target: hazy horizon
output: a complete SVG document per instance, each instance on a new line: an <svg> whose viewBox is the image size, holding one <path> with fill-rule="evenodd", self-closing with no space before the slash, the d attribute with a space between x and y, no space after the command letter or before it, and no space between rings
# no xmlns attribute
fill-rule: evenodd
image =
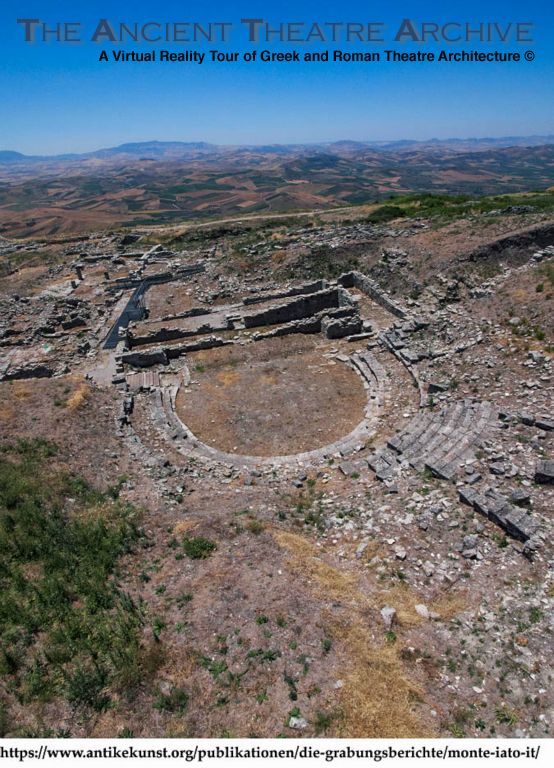
<svg viewBox="0 0 554 768"><path fill-rule="evenodd" d="M366 144L371 145L375 144L412 143L423 144L437 142L471 142L502 141L532 139L554 139L554 127L551 133L534 133L513 135L509 134L489 135L485 136L475 135L415 138L404 136L397 138L382 138L360 139L346 138L282 142L268 140L266 141L242 143L221 143L211 142L204 139L193 139L169 138L165 139L149 138L134 140L122 140L112 145L104 145L91 147L81 150L68 149L63 152L23 152L19 149L7 146L0 146L0 152L11 152L28 157L58 157L66 155L85 155L107 150L112 150L128 146L146 144L180 144L187 145L202 144L219 148L252 148L272 146L286 147L301 146L323 146L343 143Z"/></svg>

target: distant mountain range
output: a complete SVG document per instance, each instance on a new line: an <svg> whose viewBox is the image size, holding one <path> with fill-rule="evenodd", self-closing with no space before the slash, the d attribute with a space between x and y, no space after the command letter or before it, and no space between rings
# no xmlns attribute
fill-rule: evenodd
<svg viewBox="0 0 554 768"><path fill-rule="evenodd" d="M114 147L101 149L85 153L70 153L55 155L27 155L14 151L0 150L0 162L11 163L35 161L39 162L73 160L95 158L101 159L124 155L135 157L146 156L153 159L160 159L186 156L192 153L218 150L217 146L204 142L178 142L146 141L145 142L127 143Z"/></svg>
<svg viewBox="0 0 554 768"><path fill-rule="evenodd" d="M529 136L490 138L458 138L419 140L373 141L353 141L345 140L332 142L308 144L228 145L218 145L205 142L157 141L132 142L84 153L70 153L55 155L27 155L16 151L0 150L0 164L37 163L125 157L158 160L185 159L207 154L217 155L240 151L272 154L286 154L302 150L319 151L348 151L366 149L378 151L410 151L420 149L445 151L483 151L489 149L526 146L531 147L554 144L554 134Z"/></svg>

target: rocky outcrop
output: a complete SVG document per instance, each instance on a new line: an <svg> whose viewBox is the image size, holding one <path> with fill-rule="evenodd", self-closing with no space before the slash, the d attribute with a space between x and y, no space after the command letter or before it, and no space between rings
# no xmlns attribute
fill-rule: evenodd
<svg viewBox="0 0 554 768"><path fill-rule="evenodd" d="M140 368L153 366L158 364L167 365L168 359L165 349L152 349L154 350L127 352L121 356L121 362L125 364Z"/></svg>
<svg viewBox="0 0 554 768"><path fill-rule="evenodd" d="M30 363L12 367L8 366L0 377L1 380L6 381L29 379L36 378L49 378L53 376L55 371L51 366L45 363Z"/></svg>
<svg viewBox="0 0 554 768"><path fill-rule="evenodd" d="M542 460L537 463L535 471L535 482L542 484L550 484L554 483L554 460Z"/></svg>

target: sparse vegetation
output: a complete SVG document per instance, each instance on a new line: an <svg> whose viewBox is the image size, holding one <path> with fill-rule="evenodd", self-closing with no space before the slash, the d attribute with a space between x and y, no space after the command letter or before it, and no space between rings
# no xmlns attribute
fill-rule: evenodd
<svg viewBox="0 0 554 768"><path fill-rule="evenodd" d="M172 687L169 694L159 693L154 703L154 708L162 712L177 713L181 714L186 710L188 703L189 697L187 693L184 689L177 687Z"/></svg>
<svg viewBox="0 0 554 768"><path fill-rule="evenodd" d="M321 643L324 654L328 654L330 651L332 647L332 640L329 638L324 638Z"/></svg>
<svg viewBox="0 0 554 768"><path fill-rule="evenodd" d="M57 451L54 445L39 439L3 446L0 456L0 552L2 562L0 600L1 634L0 670L24 701L47 701L62 695L72 704L101 711L108 707L114 690L129 691L144 675L140 631L144 620L142 607L118 587L116 573L119 558L140 541L136 510L92 488L81 479L53 469L51 463Z"/></svg>
<svg viewBox="0 0 554 768"><path fill-rule="evenodd" d="M518 719L514 711L505 705L501 705L496 708L495 712L496 716L496 719L499 724L505 725L512 726L516 724Z"/></svg>
<svg viewBox="0 0 554 768"><path fill-rule="evenodd" d="M247 530L254 534L254 535L258 535L263 532L265 527L263 523L264 522L254 519L249 521L246 525Z"/></svg>
<svg viewBox="0 0 554 768"><path fill-rule="evenodd" d="M540 264L537 268L537 274L540 276L545 278L549 283L551 287L554 287L554 259L550 259Z"/></svg>
<svg viewBox="0 0 554 768"><path fill-rule="evenodd" d="M192 559L206 559L217 549L217 545L215 543L204 537L196 537L194 538L184 537L182 543L185 554Z"/></svg>
<svg viewBox="0 0 554 768"><path fill-rule="evenodd" d="M322 711L318 711L315 717L313 723L316 736L326 733L332 725L335 718L333 714L324 712Z"/></svg>

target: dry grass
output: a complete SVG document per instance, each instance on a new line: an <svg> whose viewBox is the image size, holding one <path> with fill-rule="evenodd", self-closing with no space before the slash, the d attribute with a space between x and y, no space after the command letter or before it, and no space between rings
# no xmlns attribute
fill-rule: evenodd
<svg viewBox="0 0 554 768"><path fill-rule="evenodd" d="M127 715L123 713L116 708L112 707L101 713L97 717L92 726L92 730L90 734L90 738L101 738L107 734L112 734L116 735L122 732L125 728L129 727Z"/></svg>
<svg viewBox="0 0 554 768"><path fill-rule="evenodd" d="M111 504L108 501L107 503L90 506L79 507L71 512L72 519L79 520L84 524L92 522L103 522L109 524L112 513ZM59 464L62 476L69 474L69 468L64 464Z"/></svg>
<svg viewBox="0 0 554 768"><path fill-rule="evenodd" d="M307 582L312 590L318 592L335 601L351 606L362 607L364 600L358 589L358 579L354 575L341 572L326 563L321 559L321 555L308 540L297 534L281 531L275 531L273 535L278 544L293 556L288 563L290 570L300 578Z"/></svg>
<svg viewBox="0 0 554 768"><path fill-rule="evenodd" d="M284 250L277 250L279 251L274 251L271 255L272 266L276 267L284 263L287 259L287 252Z"/></svg>
<svg viewBox="0 0 554 768"><path fill-rule="evenodd" d="M403 738L426 737L433 735L430 726L425 723L416 708L417 703L423 699L423 692L419 686L407 677L395 645L377 644L370 639L368 628L357 618L353 616L353 620L336 625L332 630L333 635L344 644L348 668L342 676L345 685L338 692L338 702L342 716L338 726L338 736L354 738Z"/></svg>
<svg viewBox="0 0 554 768"><path fill-rule="evenodd" d="M211 350L208 358L196 354L192 362L193 385L179 390L176 400L177 413L199 439L221 450L249 455L262 456L286 455L311 450L333 442L347 434L363 419L367 398L359 377L345 365L331 365L321 356L327 345L317 348L312 344L291 342L291 350L284 347L279 339L269 339L228 352L227 347ZM349 409L336 413L337 398L349 401ZM336 417L330 420L325 416L332 408Z"/></svg>
<svg viewBox="0 0 554 768"><path fill-rule="evenodd" d="M438 614L441 620L446 621L451 619L468 608L468 599L467 594L458 592L459 593L447 593L442 596L430 606L430 610Z"/></svg>
<svg viewBox="0 0 554 768"><path fill-rule="evenodd" d="M511 293L511 297L513 301L518 302L524 302L528 301L531 295L531 291L524 288L518 288L516 289L512 289Z"/></svg>
<svg viewBox="0 0 554 768"><path fill-rule="evenodd" d="M324 561L321 553L304 537L289 532L273 531L275 541L291 555L287 565L298 579L308 583L309 587L318 597L333 601L347 609L347 615L339 620L332 618L328 629L342 647L345 669L336 673L345 683L337 694L341 717L337 724L338 735L346 737L379 737L383 738L420 737L433 735L432 729L416 709L423 696L420 686L407 676L396 645L372 638L370 628L372 621L379 621L378 611L386 602L397 609L398 631L422 621L414 607L419 601L409 587L402 585L389 590L369 594L360 590L357 576L337 569Z"/></svg>
<svg viewBox="0 0 554 768"><path fill-rule="evenodd" d="M275 372L267 371L262 374L260 378L262 386L275 386L278 382L278 377Z"/></svg>
<svg viewBox="0 0 554 768"><path fill-rule="evenodd" d="M86 404L91 392L89 385L85 383L81 383L73 393L69 397L66 402L66 408L70 411L76 411L82 408Z"/></svg>
<svg viewBox="0 0 554 768"><path fill-rule="evenodd" d="M407 628L414 626L422 622L422 617L415 611L415 605L422 602L406 583L399 583L388 589L380 591L376 594L376 598L372 601L375 606L381 607L385 605L389 605L395 608L397 613L395 619L398 626Z"/></svg>
<svg viewBox="0 0 554 768"><path fill-rule="evenodd" d="M0 407L0 422L12 422L15 420L16 414L15 410L9 406Z"/></svg>
<svg viewBox="0 0 554 768"><path fill-rule="evenodd" d="M199 521L194 519L189 519L187 520L183 520L176 523L173 529L173 534L176 538L183 535L197 526Z"/></svg>
<svg viewBox="0 0 554 768"><path fill-rule="evenodd" d="M15 381L13 384L13 397L18 400L25 400L29 399L32 395L32 388L28 384L23 382Z"/></svg>
<svg viewBox="0 0 554 768"><path fill-rule="evenodd" d="M366 547L360 558L360 562L365 565L371 567L371 562L373 558L382 556L384 553L384 549L382 543L376 539L370 539L367 543ZM356 540L349 543L349 548L353 558L360 542Z"/></svg>
<svg viewBox="0 0 554 768"><path fill-rule="evenodd" d="M225 386L233 384L237 382L240 378L240 373L235 371L224 370L217 373L216 377L219 382Z"/></svg>
<svg viewBox="0 0 554 768"><path fill-rule="evenodd" d="M160 677L165 680L169 681L172 685L179 687L188 685L198 667L198 655L190 649L177 646L172 649L170 663L162 667L160 671Z"/></svg>

